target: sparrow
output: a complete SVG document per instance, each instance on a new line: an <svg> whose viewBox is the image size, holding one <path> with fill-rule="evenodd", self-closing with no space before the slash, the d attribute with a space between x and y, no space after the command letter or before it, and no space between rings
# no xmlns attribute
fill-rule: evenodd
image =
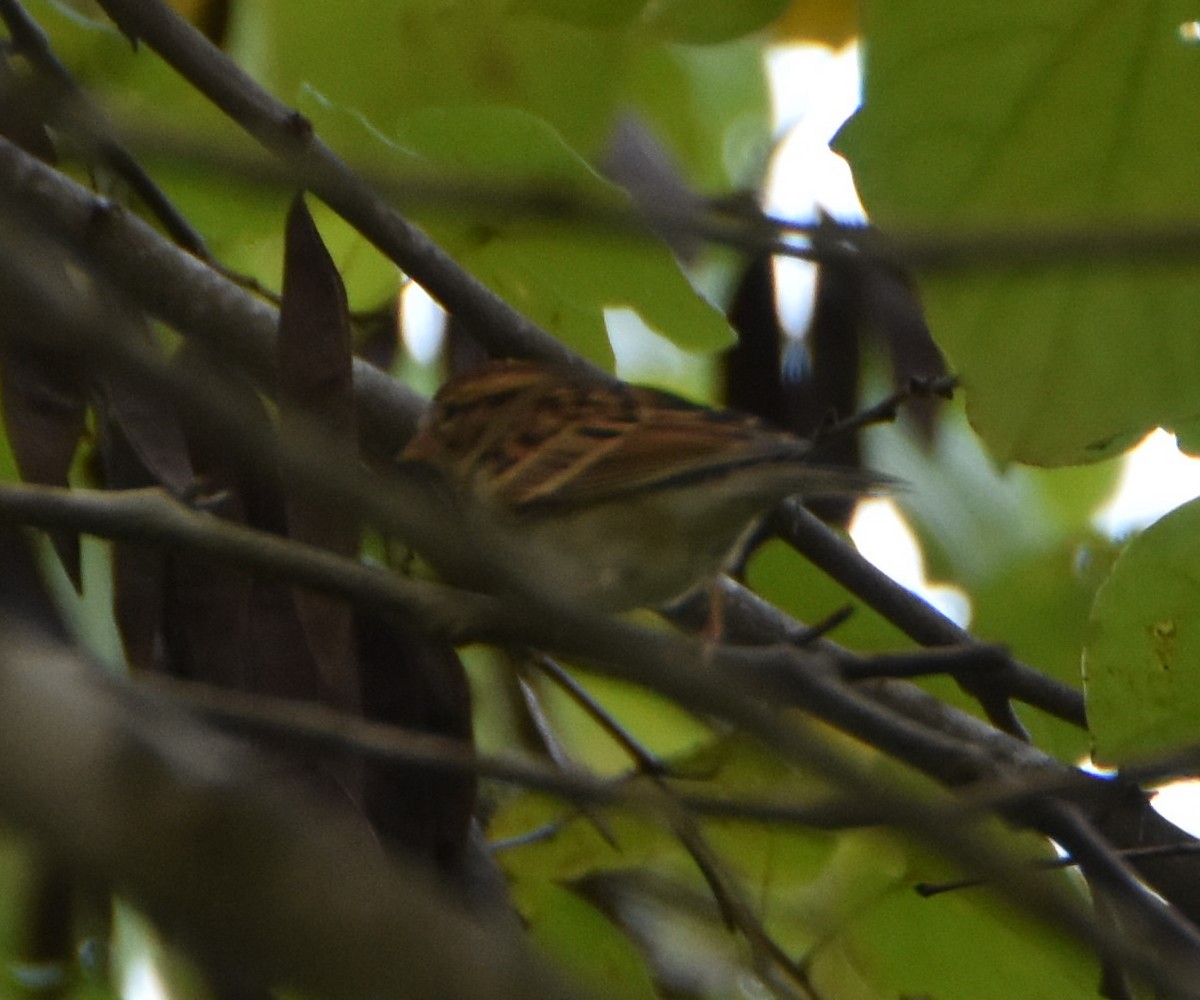
<svg viewBox="0 0 1200 1000"><path fill-rule="evenodd" d="M456 515L463 548L478 557L472 579L464 579L462 560L433 568L455 584L493 593L523 596L609 613L669 604L716 578L766 513L787 496L857 496L879 491L887 481L868 473L811 464L812 444L744 414L699 406L669 393L525 361L492 361L443 385L399 462L433 480Z"/></svg>

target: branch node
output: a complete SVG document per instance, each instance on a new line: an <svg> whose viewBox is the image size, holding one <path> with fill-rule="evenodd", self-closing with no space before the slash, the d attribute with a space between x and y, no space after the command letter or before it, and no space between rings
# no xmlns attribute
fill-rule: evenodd
<svg viewBox="0 0 1200 1000"><path fill-rule="evenodd" d="M315 135L315 129L313 123L306 115L296 110L291 110L284 120L283 125L287 138L299 148L307 148L312 142Z"/></svg>
<svg viewBox="0 0 1200 1000"><path fill-rule="evenodd" d="M102 197L96 197L88 207L87 227L90 235L97 230L107 227L114 219L118 218L123 209L120 204L108 198Z"/></svg>

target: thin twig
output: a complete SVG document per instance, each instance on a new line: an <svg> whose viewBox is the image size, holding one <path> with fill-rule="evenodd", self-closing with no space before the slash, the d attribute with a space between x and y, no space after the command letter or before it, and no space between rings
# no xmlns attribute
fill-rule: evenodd
<svg viewBox="0 0 1200 1000"><path fill-rule="evenodd" d="M361 565L322 550L189 510L159 490L107 491L71 490L21 484L0 484L0 520L42 527L66 527L111 538L153 543L200 553L248 569L344 596L370 607L401 614L446 637L460 639L505 622L510 628L518 618L508 617L497 600L399 577L379 568ZM806 654L799 650L721 650L721 656L736 659L725 670L756 688L787 696L823 718L861 736L887 752L945 780L960 782L991 772L989 757L974 754L968 744L943 737L852 693L834 679L824 654ZM519 638L539 646L535 633ZM801 656L803 667L793 664Z"/></svg>
<svg viewBox="0 0 1200 1000"><path fill-rule="evenodd" d="M585 369L608 378L556 340L465 271L454 260L391 207L316 136L311 123L298 112L272 97L232 60L170 8L156 0L101 0L101 5L126 35L149 46L198 90L291 169L296 183L316 194L412 278L498 356L536 357L578 370Z"/></svg>
<svg viewBox="0 0 1200 1000"><path fill-rule="evenodd" d="M196 257L167 240L137 216L106 201L0 136L0 203L29 221L30 228L55 238L84 255L99 281L251 377L265 392L273 393L275 380L274 347L279 312L268 303L256 298ZM427 401L366 362L354 359L355 408L368 454L394 457L412 433Z"/></svg>
<svg viewBox="0 0 1200 1000"><path fill-rule="evenodd" d="M93 264L123 292L157 316L237 363L267 388L273 383L272 349L277 313L173 246L131 214L115 210L81 187L0 137L0 190L4 190L53 232L62 232L73 245L86 245L94 250ZM813 519L792 519L788 535L804 554L924 645L958 645L971 641L969 635L856 555L852 548ZM375 443L373 452L396 453L415 425L423 401L382 373L360 362L355 367L356 402L363 429ZM1080 693L1015 661L991 679L1009 694L1082 727L1085 723ZM737 626L731 615L726 626Z"/></svg>
<svg viewBox="0 0 1200 1000"><path fill-rule="evenodd" d="M1118 854L1127 861L1131 861L1194 855L1200 855L1200 843L1186 843L1180 844L1118 849ZM984 886L987 882L974 878L935 883L918 883L912 888L923 897L928 898L948 892ZM1031 866L1037 870L1050 871L1078 867L1079 863L1074 857L1066 857L1034 859Z"/></svg>
<svg viewBox="0 0 1200 1000"><path fill-rule="evenodd" d="M659 778L655 778L665 797L668 819L677 838L694 862L708 885L726 925L742 934L751 946L757 970L784 995L794 995L814 1000L807 975L766 929L746 898L743 888L695 821L680 805ZM784 978L769 974L776 969Z"/></svg>
<svg viewBox="0 0 1200 1000"><path fill-rule="evenodd" d="M539 961L498 913L455 905L415 861L389 853L359 818L280 773L278 763L128 687L69 648L12 615L0 622L0 805L6 822L91 884L110 887L146 914L242 995L265 996L282 984L306 996L376 998L433 995L450 1000L568 1000L583 1000L583 993Z"/></svg>
<svg viewBox="0 0 1200 1000"><path fill-rule="evenodd" d="M814 448L817 452L826 442L852 435L866 427L879 423L887 423L896 420L902 405L915 399L923 399L935 396L949 400L958 384L958 376L945 376L932 379L912 378L908 385L873 405L864 409L845 419L819 429L814 439Z"/></svg>
<svg viewBox="0 0 1200 1000"><path fill-rule="evenodd" d="M157 674L141 675L136 682L224 726L284 745L326 752L348 753L381 763L417 765L455 773L465 772L551 794L572 802L585 802L653 812L662 799L659 792L648 793L627 775L605 779L577 769L562 770L534 762L479 753L469 744L390 724L370 721L324 705L225 689ZM887 816L868 803L837 796L802 803L682 791L672 783L674 800L694 815L757 823L830 829L881 825ZM1027 799L1052 795L1082 798L1096 791L1095 779L1077 772L1025 776L1018 781L1010 779L966 793L947 807L942 822L958 824L989 811L1011 812ZM1190 843L1125 849L1120 853L1131 860L1190 853L1196 846Z"/></svg>
<svg viewBox="0 0 1200 1000"><path fill-rule="evenodd" d="M840 260L880 264L939 274L1042 269L1109 263L1142 268L1178 262L1195 262L1200 256L1200 226L1186 221L1139 225L1118 218L1075 226L1033 224L1007 228L883 232L862 224L788 219L743 208L723 212L720 203L698 197L686 211L663 212L658 205L648 219L644 206L627 208L581 198L578 192L555 191L542 182L505 184L492 177L450 178L425 172L379 173L355 164L356 171L370 186L404 209L447 208L475 215L500 211L506 216L579 226L598 233L644 238L651 222L683 235L755 254L767 253L818 262ZM240 181L275 188L293 186L294 174L286 168L197 141L192 135L122 122L122 135L145 158L160 158L181 167L237 176Z"/></svg>
<svg viewBox="0 0 1200 1000"><path fill-rule="evenodd" d="M799 988L805 997L812 997L805 975L766 930L748 902L740 885L666 781L664 766L578 683L550 657L540 656L534 661L594 719L634 762L640 773L649 775L653 785L662 795L661 801L673 831L682 846L692 858L708 885L726 926L741 933L751 945L759 970L765 974L770 966L783 973L786 981L776 984L788 994Z"/></svg>
<svg viewBox="0 0 1200 1000"><path fill-rule="evenodd" d="M127 539L179 547L232 562L241 567L276 576L422 621L427 628L445 630L462 627L467 601L479 612L489 607L486 599L426 583L404 579L382 569L361 565L319 549L191 511L158 490L112 491L67 490L20 484L0 485L0 520L44 527L68 527L110 538ZM738 660L728 668L745 683L767 684L773 690L790 690L789 698L909 763L946 780L959 781L991 770L991 758L972 754L969 743L947 739L868 702L853 698L836 683L819 678L815 660L797 669L778 659L779 651L765 650L752 658L752 651L728 651Z"/></svg>
<svg viewBox="0 0 1200 1000"><path fill-rule="evenodd" d="M853 616L856 608L851 604L846 604L830 613L816 623L798 628L788 633L786 637L786 641L800 648L804 648L829 635Z"/></svg>
<svg viewBox="0 0 1200 1000"><path fill-rule="evenodd" d="M848 656L838 664L843 679L854 681L888 678L910 678L946 674L958 677L964 673L974 677L980 673L1006 669L1011 661L1011 655L1005 647L975 641L964 646L934 647L915 652L881 654L868 657Z"/></svg>
<svg viewBox="0 0 1200 1000"><path fill-rule="evenodd" d="M1150 894L1134 869L1072 804L1043 799L1040 808L1039 827L1066 849L1076 861L1085 877L1117 907L1123 932L1158 947L1164 961L1187 961L1200 954L1200 930L1171 905L1147 905Z"/></svg>
<svg viewBox="0 0 1200 1000"><path fill-rule="evenodd" d="M550 767L535 761L483 754L469 744L425 732L372 721L321 704L243 692L156 674L138 676L136 686L154 691L224 727L283 745L324 752L349 753L384 764L409 764L452 773L468 773L552 795L571 802L611 806L655 814L661 812L662 795L630 780L627 774L616 779L600 777L577 768ZM880 824L885 817L867 805L837 797L809 802L790 802L676 791L674 800L694 815L765 824L834 829ZM970 814L955 806L946 821L957 821ZM972 810L993 808L990 802Z"/></svg>
<svg viewBox="0 0 1200 1000"><path fill-rule="evenodd" d="M365 605L401 614L451 638L460 638L500 616L492 599L400 577L379 568L361 565L316 548L189 510L159 490L109 491L69 490L19 484L0 485L0 520L43 527L66 527L107 537L178 547L235 563L241 567L345 596ZM838 682L819 676L823 655L810 655L804 667L793 669L789 659L778 660L779 651L763 650L750 662L739 655L743 680L790 692L789 697L830 721L862 736L886 751L930 773L960 782L991 770L986 756L974 758L966 744L942 737L864 699L852 697ZM796 649L786 656L802 656Z"/></svg>
<svg viewBox="0 0 1200 1000"><path fill-rule="evenodd" d="M928 808L930 803L862 771L856 759L821 734L819 728L792 714L785 718L757 699L808 667L800 650L731 650L719 647L706 657L695 643L567 608L554 608L465 595L480 618L475 621L495 640L539 645L588 662L613 676L651 686L695 712L717 716L763 741L795 763L814 769L851 794L865 796L894 823L925 840L968 869L995 879L998 889L1061 931L1068 932L1106 955L1114 955L1169 992L1197 995L1191 985L1200 956L1173 925L1157 922L1157 902L1147 893L1125 897L1178 948L1131 948L1125 940L1099 927L1069 894L1024 876L1017 856L969 830L943 824L940 812ZM0 255L0 286L15 317L29 314L88 343L88 315L72 313L72 301L33 268L24 254ZM281 460L322 497L353 498L376 512L382 523L403 523L406 513L392 511L387 492L374 498L349 491L342 476L329 477L330 457L276 449L251 437L238 447L259 448L262 460ZM822 675L813 689L815 715L832 714L831 720L871 739L879 716L861 696ZM193 393L183 401L216 424L228 419L211 400L192 392L192 387L171 384L152 364L137 361L129 346L116 335L107 345L111 355L161 390ZM1074 831L1055 822L1055 836L1075 854ZM434 530L441 519L436 511L425 511L413 522ZM1163 953L1176 961L1160 962Z"/></svg>
<svg viewBox="0 0 1200 1000"><path fill-rule="evenodd" d="M1122 766L1119 773L1122 778L1140 785L1158 785L1169 781L1197 777L1200 773L1200 745L1192 745L1181 750L1175 751L1155 759L1146 760Z"/></svg>
<svg viewBox="0 0 1200 1000"><path fill-rule="evenodd" d="M531 661L557 685L569 695L598 726L631 757L640 772L660 776L666 775L670 772L663 761L651 752L623 725L560 665L553 658L543 654L532 654Z"/></svg>
<svg viewBox="0 0 1200 1000"><path fill-rule="evenodd" d="M517 681L525 709L544 751L556 768L564 772L576 770L577 766L563 744L544 709L540 699L529 680L518 671ZM620 849L611 825L603 814L588 802L579 803L579 811L590 822L604 842L615 851Z"/></svg>
<svg viewBox="0 0 1200 1000"><path fill-rule="evenodd" d="M101 112L84 94L66 67L56 56L44 31L17 0L0 0L0 16L7 26L14 50L27 58L51 92L46 111L55 124L65 128L87 150L126 181L179 245L202 259L211 263L212 259L202 236L181 213L130 153L115 137Z"/></svg>
<svg viewBox="0 0 1200 1000"><path fill-rule="evenodd" d="M976 642L972 636L913 593L887 576L796 501L787 501L777 510L774 522L782 537L802 555L922 646L963 646ZM1083 698L1077 690L1052 679L1013 659L1005 668L987 672L986 676L958 678L966 690L979 700L995 724L1006 731L1028 738L1027 732L1011 710L1010 697L1032 704L1081 728L1086 728Z"/></svg>
<svg viewBox="0 0 1200 1000"><path fill-rule="evenodd" d="M128 540L188 551L229 562L252 571L351 599L363 606L378 608L419 620L425 628L443 631L462 610L455 592L434 583L405 579L381 568L355 563L315 546L311 546L188 509L159 488L118 491L66 489L5 482L0 485L0 522L48 528L70 525L76 530L115 540Z"/></svg>

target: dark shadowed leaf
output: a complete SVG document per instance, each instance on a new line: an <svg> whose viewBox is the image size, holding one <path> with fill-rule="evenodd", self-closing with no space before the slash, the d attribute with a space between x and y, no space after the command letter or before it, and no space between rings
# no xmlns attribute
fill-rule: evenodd
<svg viewBox="0 0 1200 1000"><path fill-rule="evenodd" d="M301 196L296 197L288 214L282 302L277 348L281 413L285 433L303 433L302 427L316 425L352 454L356 446L352 374L352 349L345 289ZM344 602L297 588L294 595L300 621L329 693L342 708L359 705L359 688L353 653L351 608ZM297 484L287 484L288 537L349 557L358 550L358 524L306 495Z"/></svg>
<svg viewBox="0 0 1200 1000"><path fill-rule="evenodd" d="M182 423L174 406L169 398L139 382L128 379L118 371L106 372L101 385L101 396L105 422L119 430L124 443L132 452L113 473L120 480L127 474L144 481L109 481L110 488L158 485L177 497L192 486L195 479ZM135 459L143 474L138 477L129 461Z"/></svg>
<svg viewBox="0 0 1200 1000"><path fill-rule="evenodd" d="M862 320L862 298L854 266L831 262L820 268L810 329L803 345L787 337L780 324L776 308L772 260L764 256L750 266L739 286L728 318L739 334L739 345L726 357L728 404L755 414L801 436L812 437L829 421L852 414L857 396L859 367L859 332ZM857 439L852 436L822 442L822 461L851 468L860 463ZM854 504L839 500L825 500L813 506L823 517L844 524Z"/></svg>
<svg viewBox="0 0 1200 1000"><path fill-rule="evenodd" d="M818 270L813 312L805 342L806 363L797 367L800 373L792 417L797 432L811 436L827 423L850 416L855 409L860 379L860 336L864 319L863 276L861 267L855 262L827 261ZM859 448L853 438L823 442L821 454L822 460L841 465L857 465Z"/></svg>
<svg viewBox="0 0 1200 1000"><path fill-rule="evenodd" d="M66 968L73 962L75 947L75 934L73 905L76 887L67 868L46 858L38 858L32 865L30 884L22 901L25 908L24 938L20 946L20 958L32 965Z"/></svg>
<svg viewBox="0 0 1200 1000"><path fill-rule="evenodd" d="M280 372L279 385L281 404L321 422L329 433L352 441L354 430L350 329L344 286L300 195L294 200L288 215L279 339L277 349Z"/></svg>
<svg viewBox="0 0 1200 1000"><path fill-rule="evenodd" d="M642 868L596 872L569 883L571 890L603 916L628 939L641 955L642 966L635 964L609 938L612 932L591 918L587 937L605 945L604 963L629 981L622 996L641 996L643 979L648 973L658 987L647 995L711 997L736 994L738 981L745 975L744 955L738 939L721 920L714 900L700 887L654 874ZM574 922L581 925L588 915L582 912L571 915ZM572 933L579 934L583 928L576 926Z"/></svg>
<svg viewBox="0 0 1200 1000"><path fill-rule="evenodd" d="M257 689L254 649L250 639L250 604L252 585L247 575L201 559L174 553L167 561L162 597L163 605L162 639L165 657L164 668L173 675L237 689ZM277 506L278 491L264 488L265 473L254 479L239 476L237 466L225 449L195 428L188 427L188 446L197 478L204 486L206 503L213 514L240 523L269 522L272 492ZM176 355L172 365L179 374L200 383L220 380L251 413L257 410L261 420L267 419L255 394L242 380L229 378L198 349L186 347Z"/></svg>
<svg viewBox="0 0 1200 1000"><path fill-rule="evenodd" d="M894 386L900 390L915 380L931 380L946 374L946 365L942 353L933 340L914 284L910 276L896 268L872 263L863 268L862 281L867 323L870 330L882 343L891 361ZM939 396L926 396L908 401L903 412L913 423L923 444L932 446L936 430L936 421L942 402Z"/></svg>
<svg viewBox="0 0 1200 1000"><path fill-rule="evenodd" d="M37 559L32 549L29 538L18 530L0 529L0 566L4 567L0 575L0 610L14 619L33 625L49 634L66 638L67 631L38 567Z"/></svg>
<svg viewBox="0 0 1200 1000"><path fill-rule="evenodd" d="M400 351L400 310L398 301L394 298L383 307L364 318L360 318L356 324L357 330L355 355L384 371L392 371Z"/></svg>
<svg viewBox="0 0 1200 1000"><path fill-rule="evenodd" d="M1187 33L1196 13L1184 2L1095 5L1084 0L959 5L951 17L942 3L876 0L866 13L864 105L837 140L849 157L867 210L884 229L926 234L1018 233L1040 250L1039 232L1095 230L1098 239L1194 224L1200 210L1197 145L1186 123L1195 109L1197 59ZM1192 261L1149 260L1140 249L1102 260L1052 252L1038 260L1010 254L1004 267L926 273L922 290L932 329L966 388L970 420L998 461L1057 466L1098 461L1124 450L1150 429L1196 418L1195 318L1200 300Z"/></svg>
<svg viewBox="0 0 1200 1000"><path fill-rule="evenodd" d="M56 151L45 126L37 112L37 104L30 92L30 85L16 75L6 60L0 60L0 134L45 162L54 164L57 159Z"/></svg>
<svg viewBox="0 0 1200 1000"><path fill-rule="evenodd" d="M171 401L145 384L133 381L115 369L106 372L100 386L99 425L105 485L114 490L159 486L179 497L193 484L195 478L183 425ZM122 542L113 545L112 564L114 613L129 665L135 669L150 669L156 666L155 660L162 620L166 554L161 548Z"/></svg>
<svg viewBox="0 0 1200 1000"><path fill-rule="evenodd" d="M11 447L22 479L29 482L53 486L68 486L68 473L86 428L86 390L77 372L59 358L15 342L17 337L4 337L6 347L0 363L0 400ZM50 535L63 566L76 589L81 590L80 548L77 533L55 530ZM0 313L0 329L5 321Z"/></svg>
<svg viewBox="0 0 1200 1000"><path fill-rule="evenodd" d="M737 344L725 354L725 401L731 408L754 414L779 426L786 426L786 407L782 377L781 355L785 335L780 325L775 302L775 287L771 257L761 256L748 266L737 289L727 316L738 337Z"/></svg>
<svg viewBox="0 0 1200 1000"><path fill-rule="evenodd" d="M150 669L154 667L158 636L161 629L166 555L161 548L118 541L112 549L113 603L116 622L123 644L128 665L134 669ZM108 411L99 426L103 464L103 482L108 489L119 490L158 485L155 478L129 440L122 426Z"/></svg>
<svg viewBox="0 0 1200 1000"><path fill-rule="evenodd" d="M286 697L321 699L324 692L292 603L288 586L254 579L247 574L203 559L174 554L169 561L166 591L164 635L170 670L178 675L243 690ZM285 520L280 480L274 468L244 461L230 444L198 428L188 427L189 450L198 481L205 487L199 500L213 515L277 534L284 534ZM265 408L247 381L219 367L198 350L186 348L175 358L176 369L192 380L220 384L227 399L249 420L268 421Z"/></svg>
<svg viewBox="0 0 1200 1000"><path fill-rule="evenodd" d="M465 672L456 652L448 645L367 613L355 615L356 647L362 682L364 714L371 719L467 742L472 740L471 700ZM380 833L425 859L431 860L443 871L452 871L461 859L474 811L476 783L474 775L412 767L371 765L366 772L363 809Z"/></svg>
<svg viewBox="0 0 1200 1000"><path fill-rule="evenodd" d="M151 670L158 666L155 661L158 635L162 625L162 601L165 584L166 557L159 548L124 543L114 546L112 560L114 614L128 665L132 670Z"/></svg>

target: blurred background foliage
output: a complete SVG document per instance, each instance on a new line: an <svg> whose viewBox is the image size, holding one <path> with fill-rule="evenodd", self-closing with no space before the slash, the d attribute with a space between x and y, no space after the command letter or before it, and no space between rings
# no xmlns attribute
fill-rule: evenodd
<svg viewBox="0 0 1200 1000"><path fill-rule="evenodd" d="M781 135L772 113L768 55L786 46L862 43L866 104L838 138L873 222L919 252L945 238L979 239L977 264L914 268L929 327L964 392L942 410L932 437L905 421L866 434L868 463L910 484L895 500L915 534L929 579L959 588L970 609L970 629L1052 676L1077 686L1086 645L1092 733L1028 712L1035 745L1068 763L1083 758L1096 740L1112 762L1195 742L1200 685L1174 682L1200 670L1190 633L1200 601L1192 508L1149 530L1125 556L1094 520L1121 473L1117 458L1153 427L1186 428L1200 416L1195 255L1172 254L1167 236L1199 223L1198 148L1190 126L1200 82L1200 50L1185 30L1195 12L1182 2L956 4L833 0L613 0L236 0L175 4L261 83L312 119L320 136L370 176L386 179L403 207L478 277L577 351L611 367L613 310L632 310L643 346L620 370L718 403L719 354L736 339L726 315L746 261L728 250L708 246L681 260L665 242L524 212L502 195L525 184L621 211L631 198L602 172L620 122L636 121L679 186L710 199L760 195ZM712 820L702 830L816 996L829 1000L904 996L1065 998L1097 995L1094 962L998 904L985 887L918 900L911 884L955 877L916 845L882 831L839 833ZM663 826L620 814L602 821L539 795L489 788L489 832L531 936L555 958L612 997L760 995L751 956L725 932L699 870ZM125 132L221 262L272 289L280 285L288 189L263 177L249 141L151 52L135 48L84 0L28 0L60 59ZM820 781L646 693L609 681L588 681L592 693L654 752L710 790L804 799ZM17 903L35 865L13 844L0 853L0 933L12 995L111 996L82 960L74 978L40 985L23 943L30 916ZM791 551L768 543L747 566L747 582L800 621L820 621L852 598ZM396 308L403 276L353 229L317 204L313 212L357 312ZM487 650L469 651L479 746L500 751L524 740L506 668ZM573 762L615 776L629 767L624 752L568 698L543 688L541 706ZM105 547L89 545L82 598L59 575L59 597L92 650L120 659L107 609ZM895 626L861 607L834 637L859 652L911 647ZM433 376L401 351L390 367L428 387ZM118 179L90 173L66 157L69 170L123 200ZM977 709L951 682L928 681L929 690L971 712ZM880 378L863 376L862 402L888 391ZM1080 235L1076 252L1056 248L1048 232ZM865 768L895 766L859 747ZM6 443L0 469L16 478Z"/></svg>

